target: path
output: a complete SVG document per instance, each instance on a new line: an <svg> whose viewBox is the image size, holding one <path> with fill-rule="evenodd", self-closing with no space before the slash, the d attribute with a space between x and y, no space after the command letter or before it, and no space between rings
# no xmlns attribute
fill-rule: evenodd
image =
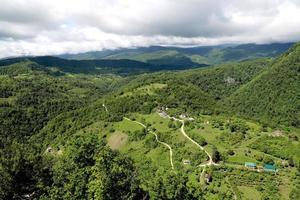
<svg viewBox="0 0 300 200"><path fill-rule="evenodd" d="M159 140L158 137L158 135L154 132L148 129L147 131L154 135L157 142L165 146L169 149L170 153L170 163L173 170L174 170L173 157L173 152L171 146L168 144ZM125 119L131 121L140 125L144 127L145 128L147 128L146 125L143 124L143 123L136 121L134 121L126 117L122 117ZM104 103L102 105L105 109L105 110L108 114L108 110Z"/></svg>
<svg viewBox="0 0 300 200"><path fill-rule="evenodd" d="M108 110L104 103L102 105L105 109L105 110L108 114Z"/></svg>
<svg viewBox="0 0 300 200"><path fill-rule="evenodd" d="M169 149L170 153L170 162L172 169L174 169L173 158L173 152L171 146L168 144L159 140L158 137L158 135L154 132L148 129L147 131L154 135L157 142L165 146ZM144 127L145 128L147 128L146 125L143 124L143 123L136 121L134 121L126 117L122 117L125 119L131 121L140 125Z"/></svg>
<svg viewBox="0 0 300 200"><path fill-rule="evenodd" d="M204 173L205 175L206 166L204 166L202 171L200 175L200 182L201 184L203 180L204 183L205 179L204 181L205 178L204 175L205 177Z"/></svg>
<svg viewBox="0 0 300 200"><path fill-rule="evenodd" d="M159 113L160 116L162 117L166 117L170 119L172 119L176 121L178 121L182 123L182 125L180 129L182 134L189 140L197 146L203 151L206 153L209 158L209 162L205 164L200 164L199 167L203 167L213 165L219 165L213 161L212 157L202 146L187 135L184 129L185 123L183 119L179 119L174 117L171 117L171 116Z"/></svg>

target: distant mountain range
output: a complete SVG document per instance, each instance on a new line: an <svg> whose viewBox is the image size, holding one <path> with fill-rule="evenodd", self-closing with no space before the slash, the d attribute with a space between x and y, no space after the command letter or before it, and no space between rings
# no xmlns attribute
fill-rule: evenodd
<svg viewBox="0 0 300 200"><path fill-rule="evenodd" d="M74 54L69 54L54 56L38 56L10 58L0 60L0 66L7 65L26 60L29 60L45 67L58 69L60 72L71 73L97 74L108 73L114 73L122 75L126 75L168 70L182 70L201 67L223 63L230 62L250 60L263 57L276 57L290 48L295 43L274 43L272 44L264 44L260 45L256 44L231 45L209 46L182 48L184 47L170 47L156 46L111 50L107 50Z"/></svg>
<svg viewBox="0 0 300 200"><path fill-rule="evenodd" d="M199 64L195 63L194 65L185 64L181 64L177 65L177 63L172 64L164 63L150 63L133 60L125 59L108 59L86 60L77 60L65 59L57 57L51 56L38 56L36 57L23 57L4 59L0 60L0 66L3 66L13 64L17 62L25 61L29 60L45 67L59 70L60 72L69 73L97 74L102 74L113 73L123 75L128 75L159 71L166 70L179 70L188 69L196 67L201 67L208 66L205 64Z"/></svg>
<svg viewBox="0 0 300 200"><path fill-rule="evenodd" d="M133 48L126 48L114 50L109 50L97 51L75 54L68 54L60 55L59 57L67 59L82 60L109 59L126 59L144 62L152 64L174 66L179 67L196 66L200 64L211 65L225 62L246 60L255 58L266 57L276 57L290 48L295 43L275 43L271 44L253 44L231 45L207 46L191 47L187 48L177 47L170 47L156 46Z"/></svg>

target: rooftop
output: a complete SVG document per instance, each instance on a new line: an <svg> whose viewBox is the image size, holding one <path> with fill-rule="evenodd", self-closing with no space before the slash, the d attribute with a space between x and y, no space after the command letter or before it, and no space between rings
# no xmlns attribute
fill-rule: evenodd
<svg viewBox="0 0 300 200"><path fill-rule="evenodd" d="M256 163L250 162L245 162L245 166L248 167L256 167Z"/></svg>
<svg viewBox="0 0 300 200"><path fill-rule="evenodd" d="M275 165L271 164L265 164L264 166L264 170L267 171L276 171L276 169Z"/></svg>

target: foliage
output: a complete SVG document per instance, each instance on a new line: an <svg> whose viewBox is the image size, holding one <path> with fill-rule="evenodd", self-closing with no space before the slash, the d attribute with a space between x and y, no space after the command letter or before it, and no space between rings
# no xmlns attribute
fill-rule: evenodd
<svg viewBox="0 0 300 200"><path fill-rule="evenodd" d="M242 116L258 120L262 122L277 126L278 123L284 125L298 127L300 126L300 100L299 96L300 92L300 78L299 74L300 70L300 61L299 57L300 53L300 44L297 44L287 52L277 59L273 64L247 84L242 87L238 90L228 99L228 103L232 109L232 111Z"/></svg>
<svg viewBox="0 0 300 200"><path fill-rule="evenodd" d="M19 58L0 61L0 199L232 199L236 197L242 198L251 191L259 195L264 199L280 199L280 187L293 184L289 194L291 199L297 199L299 195L299 173L295 170L300 167L299 138L298 122L299 118L299 44L276 60L266 59L249 60L237 63L229 63L213 67L176 72L160 72L123 78L109 73L127 75L173 68L168 56L176 56L182 68L195 51L200 51L207 56L207 61L214 56L221 60L242 59L246 51L251 51L247 45L242 47L229 49L186 49L185 56L170 52L152 59L146 59L147 54L142 58L156 65L125 60L114 61L110 60L86 61L67 60L50 57ZM214 161L219 162L220 166L200 168L199 164L207 163L207 154L180 133L181 122L158 116L158 109L165 109L168 114L177 117L184 114L195 119L185 123L185 130L190 137L202 146L211 154ZM258 173L244 169L240 164L246 161L264 163L274 163L283 168L278 177L265 173ZM105 141L114 134L122 134L129 138L119 152L110 150ZM155 136L149 132L148 128L156 133L160 141L169 144L173 151L174 171L170 167L169 148L157 142ZM271 134L269 125L285 128L282 135ZM146 129L133 121L123 120L126 116L147 125ZM245 119L248 118L262 122L262 125ZM238 52L237 57L231 56L233 52ZM171 66L161 66L162 62ZM281 181L284 172L285 180ZM250 57L256 53L252 52Z"/></svg>

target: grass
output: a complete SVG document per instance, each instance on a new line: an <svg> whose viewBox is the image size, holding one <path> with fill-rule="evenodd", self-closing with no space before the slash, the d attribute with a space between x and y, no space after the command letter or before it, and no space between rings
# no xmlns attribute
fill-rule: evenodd
<svg viewBox="0 0 300 200"><path fill-rule="evenodd" d="M89 90L84 88L74 88L70 90L69 91L69 92L74 94L82 98L82 97L86 97L88 92L89 92Z"/></svg>
<svg viewBox="0 0 300 200"><path fill-rule="evenodd" d="M155 83L153 83L148 85L142 86L137 88L132 91L125 92L125 93L121 95L124 96L130 96L134 94L136 95L137 94L146 94L151 95L155 94L155 90L160 89L167 87L167 84Z"/></svg>
<svg viewBox="0 0 300 200"><path fill-rule="evenodd" d="M272 186L277 187L282 198L287 199L292 187L289 175L289 172L284 172L284 169L280 171L277 177L272 174L265 173L251 172L243 167L245 162L256 162L259 166L264 163L257 161L257 157L270 157L281 163L281 159L272 156L257 150L252 149L248 146L268 133L258 133L260 126L248 121L250 128L245 139L236 145L231 146L225 141L219 141L219 136L224 132L229 130L221 130L217 128L213 128L211 123L205 123L213 120L214 116L201 117L201 122L197 121L195 128L186 127L185 129L187 134L194 139L199 135L204 138L208 143L204 148L211 153L213 146L216 146L221 153L227 157L224 167L231 169L226 172L221 172L233 177L233 182L235 189L228 183L223 181L218 189L223 192L234 190L236 195L240 195L242 199L261 199L265 191L260 192L255 188L266 183L257 178L254 182L249 174L262 177L270 177L263 181L269 179L280 180L279 185ZM144 139L137 141L130 141L129 133L131 134L137 130L141 130L142 126L131 121L123 120L123 121L108 125L104 130L108 132L113 127L114 132L108 134L108 145L131 157L142 169L147 169L147 166L157 168L163 168L170 171L169 149L162 145L156 142L155 137L149 132ZM199 177L201 172L197 165L206 161L206 155L195 145L182 135L179 128L169 128L170 119L160 117L156 112L148 115L136 114L132 115L136 120L145 124L149 124L151 128L155 128L158 136L160 140L169 144L173 150L173 159L175 170L181 170L188 171L191 175L191 181L196 183L200 181ZM230 148L236 153L232 156L226 154ZM184 165L182 160L190 160L192 164ZM94 129L102 125L95 124L89 129ZM154 146L148 144L149 140Z"/></svg>
<svg viewBox="0 0 300 200"><path fill-rule="evenodd" d="M190 165L183 165L183 160L190 160L192 166L195 166L207 160L206 154L201 150L194 144L185 137L184 137L179 128L169 128L168 125L171 120L169 119L160 117L157 113L155 113L148 115L140 115L136 118L139 120L144 120L147 124L151 124L151 128L155 128L158 136L160 140L169 144L173 150L174 160L176 166L183 167L187 167Z"/></svg>
<svg viewBox="0 0 300 200"><path fill-rule="evenodd" d="M289 177L286 176L286 174L282 176L281 177L281 182L278 188L281 195L282 199L287 200L289 199L289 195L292 189L292 184L289 178Z"/></svg>
<svg viewBox="0 0 300 200"><path fill-rule="evenodd" d="M3 104L8 103L6 104L13 105L14 101L15 101L16 97L12 96L11 97L5 98L0 98L0 105Z"/></svg>
<svg viewBox="0 0 300 200"><path fill-rule="evenodd" d="M167 50L160 50L162 51L150 52L152 53L147 53L136 55L131 57L131 59L137 60L138 61L147 62L148 60L161 59L165 57L173 57L178 55L178 52L177 51L169 50L165 51Z"/></svg>
<svg viewBox="0 0 300 200"><path fill-rule="evenodd" d="M168 169L170 168L169 153L168 149L162 145L158 145L154 148L148 147L145 143L146 139L157 143L153 135L149 133L146 136L144 140L134 141L129 141L126 136L126 142L124 136L127 131L132 133L137 130L142 130L142 126L132 121L124 120L120 122L114 124L115 132L110 135L108 139L109 143L117 144L119 151L123 153L127 154L131 157L138 163L147 159L156 167L162 167ZM120 138L124 139L120 142Z"/></svg>
<svg viewBox="0 0 300 200"><path fill-rule="evenodd" d="M239 136L235 133L232 133L225 129L223 130L216 128L212 127L212 121L217 119L221 119L226 120L219 116L201 116L195 120L198 122L193 124L194 126L187 127L186 130L193 139L197 141L197 138L201 137L205 139L208 144L204 147L211 155L212 151L212 147L215 146L221 153L227 157L226 162L234 164L242 165L246 162L255 162L259 164L263 163L257 160L259 158L271 158L277 162L283 161L279 158L251 148L251 144L256 141L261 137L269 133L261 133L260 131L261 127L257 124L253 122L247 121L246 123L249 128L243 139L238 139L236 143L232 144L232 137ZM227 154L228 150L234 150L234 155L230 156Z"/></svg>
<svg viewBox="0 0 300 200"><path fill-rule="evenodd" d="M118 122L114 124L114 129L119 130L126 133L127 132L133 132L138 130L142 130L142 127L140 125L130 121L126 120L122 120L121 122Z"/></svg>
<svg viewBox="0 0 300 200"><path fill-rule="evenodd" d="M188 56L193 62L201 64L210 64L210 63L206 57L194 54L195 55Z"/></svg>
<svg viewBox="0 0 300 200"><path fill-rule="evenodd" d="M250 156L242 155L244 154L240 151L239 151L233 156L229 156L228 160L227 161L227 162L240 164L244 164L246 162L257 162L257 160L253 158L248 157Z"/></svg>
<svg viewBox="0 0 300 200"><path fill-rule="evenodd" d="M261 199L261 195L255 188L246 186L238 186L239 191L242 193L242 199L249 200L257 200Z"/></svg>
<svg viewBox="0 0 300 200"><path fill-rule="evenodd" d="M191 136L194 138L198 137L196 136L198 135L202 137L206 140L208 144L212 144L217 147L217 148L220 152L224 152L230 148L230 146L220 142L217 138L217 137L221 135L222 131L221 131L218 129L212 128L210 124L204 123L202 123L203 129L199 128L192 129L186 131L190 132Z"/></svg>
<svg viewBox="0 0 300 200"><path fill-rule="evenodd" d="M224 193L228 191L232 192L242 199L262 199L268 189L263 185L270 184L277 189L282 199L287 199L292 188L292 181L290 176L290 172L284 169L280 170L277 176L267 173L252 172L244 168L244 162L255 162L260 166L264 163L257 160L258 157L270 157L278 163L282 160L273 156L251 148L249 146L258 139L268 134L269 132L263 133L259 132L260 128L257 124L246 121L250 128L245 139L235 145L230 145L226 141L220 141L219 137L228 130L221 130L218 128L213 128L211 123L215 116L201 116L201 120L197 119L194 128L187 126L185 128L186 133L192 138L196 140L199 135L204 138L209 143L204 147L208 152L212 153L212 147L216 146L221 153L227 157L224 167L227 169L223 172L221 171L217 174L226 174L231 181L221 180L218 190ZM136 130L141 130L142 126L131 121L123 120L123 121L108 125L104 130L108 132L112 127L116 132L108 134L108 145L131 157L141 169L145 170L149 167L158 168L171 169L169 157L169 149L162 145L156 142L155 138L152 134L148 133L144 139L137 141L130 141L129 134L127 137L126 133L132 133ZM169 128L170 119L160 117L156 112L148 115L138 114L134 114L131 116L141 123L152 125L149 128L155 128L158 136L160 140L169 144L173 150L173 162L176 170L182 170L188 172L190 181L197 185L200 180L200 174L202 169L196 167L197 165L206 161L206 155L195 145L182 135L179 128ZM232 156L226 155L229 149L233 150L235 154ZM182 160L190 160L192 164L184 165ZM263 191L257 190L261 185L264 187ZM152 140L153 147L146 143ZM93 129L101 125L94 124ZM210 196L207 198L218 198L215 196Z"/></svg>
<svg viewBox="0 0 300 200"><path fill-rule="evenodd" d="M173 130L169 128L168 127L168 122L171 120L164 118L160 117L159 114L155 113L153 113L149 115L138 115L137 120L146 120L144 121L148 124L149 123L160 132L165 132Z"/></svg>
<svg viewBox="0 0 300 200"><path fill-rule="evenodd" d="M113 150L117 150L124 146L125 145L126 145L128 137L128 135L124 133L120 132L116 132L111 135L110 136L108 139L108 144Z"/></svg>

